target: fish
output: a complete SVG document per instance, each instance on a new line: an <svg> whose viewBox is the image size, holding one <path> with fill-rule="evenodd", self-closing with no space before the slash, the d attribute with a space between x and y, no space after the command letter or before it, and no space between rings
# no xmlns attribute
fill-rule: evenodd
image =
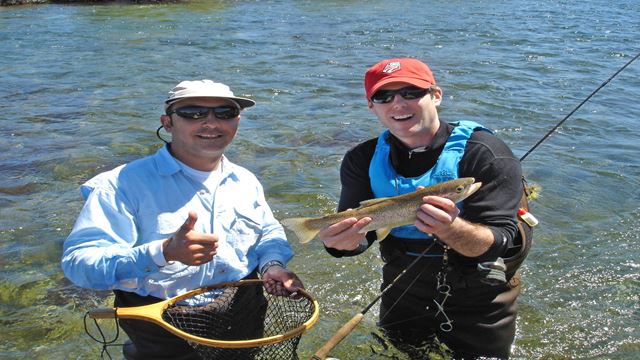
<svg viewBox="0 0 640 360"><path fill-rule="evenodd" d="M321 229L346 219L354 217L358 219L369 217L373 220L358 232L364 233L375 230L377 237L380 241L384 240L392 229L400 226L413 224L417 218L417 210L423 204L422 197L427 196L438 196L450 199L455 203L462 201L477 191L481 186L482 182L475 182L475 178L467 177L442 182L405 194L397 196L371 199L360 202L360 207L318 217L299 217L283 219L281 223L295 234L301 243L307 243L314 239Z"/></svg>

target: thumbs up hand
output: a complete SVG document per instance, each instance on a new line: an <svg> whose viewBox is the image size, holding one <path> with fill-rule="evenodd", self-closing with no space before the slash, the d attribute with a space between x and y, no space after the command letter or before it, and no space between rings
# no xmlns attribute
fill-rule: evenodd
<svg viewBox="0 0 640 360"><path fill-rule="evenodd" d="M218 236L214 234L207 234L199 233L193 230L197 219L197 213L190 211L188 217L184 223L173 236L164 241L163 246L163 253L166 261L178 261L187 265L201 265L210 262L216 254L218 244Z"/></svg>

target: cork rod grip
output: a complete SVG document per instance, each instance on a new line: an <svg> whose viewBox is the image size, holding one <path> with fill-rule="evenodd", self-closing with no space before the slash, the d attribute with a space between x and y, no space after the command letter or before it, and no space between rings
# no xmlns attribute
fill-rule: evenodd
<svg viewBox="0 0 640 360"><path fill-rule="evenodd" d="M359 323L364 318L364 313L358 313L337 331L320 349L318 349L311 359L314 360L321 360L325 358L331 350L337 346Z"/></svg>

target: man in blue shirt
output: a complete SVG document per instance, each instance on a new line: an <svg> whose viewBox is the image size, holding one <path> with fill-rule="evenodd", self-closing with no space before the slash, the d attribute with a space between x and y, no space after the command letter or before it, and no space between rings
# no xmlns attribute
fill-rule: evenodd
<svg viewBox="0 0 640 360"><path fill-rule="evenodd" d="M153 155L132 162L98 175L80 186L86 202L64 246L62 265L65 275L78 286L95 289L112 289L115 294L115 306L135 306L152 303L178 295L198 287L260 275L268 291L295 291L303 286L299 278L284 267L293 255L282 227L274 217L265 199L262 186L252 173L228 160L223 153L236 134L242 109L256 105L253 100L235 96L228 86L208 80L182 81L170 91L165 103L165 114L160 117L162 126L171 136L171 141ZM199 359L197 355L186 342L150 323L132 320L119 320L133 344L125 347L125 358L179 359Z"/></svg>

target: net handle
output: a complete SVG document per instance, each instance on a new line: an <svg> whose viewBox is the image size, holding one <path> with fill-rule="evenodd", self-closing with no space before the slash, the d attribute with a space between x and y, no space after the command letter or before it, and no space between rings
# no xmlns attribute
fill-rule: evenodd
<svg viewBox="0 0 640 360"><path fill-rule="evenodd" d="M95 319L109 319L116 318L116 309L114 308L99 308L101 309L96 309L88 311L87 314L90 318Z"/></svg>

